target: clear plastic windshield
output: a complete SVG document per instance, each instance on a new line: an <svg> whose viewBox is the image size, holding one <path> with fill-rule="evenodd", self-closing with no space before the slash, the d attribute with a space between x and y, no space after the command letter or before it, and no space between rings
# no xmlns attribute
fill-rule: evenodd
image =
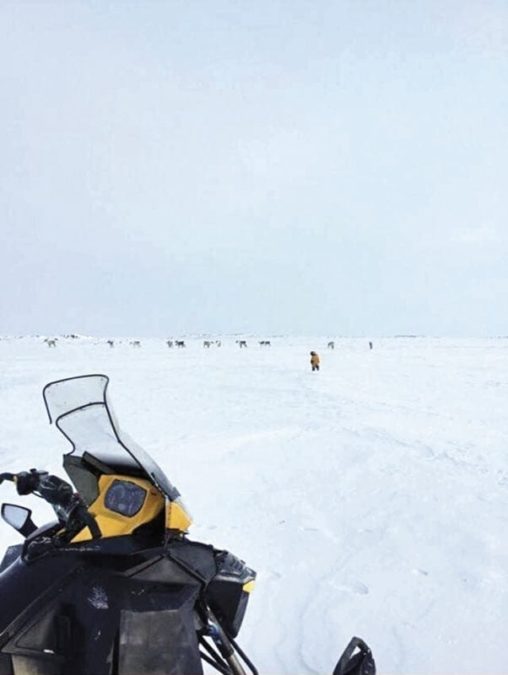
<svg viewBox="0 0 508 675"><path fill-rule="evenodd" d="M108 377L104 375L88 375L52 382L44 388L43 394L50 419L72 444L73 448L69 454L94 460L95 466L107 473L119 473L147 478L164 494L171 500L177 499L180 495L153 459L134 441L120 429L107 398Z"/></svg>

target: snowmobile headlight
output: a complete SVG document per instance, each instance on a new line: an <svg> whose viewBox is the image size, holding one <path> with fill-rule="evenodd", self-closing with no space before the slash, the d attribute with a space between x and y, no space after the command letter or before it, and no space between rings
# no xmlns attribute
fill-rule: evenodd
<svg viewBox="0 0 508 675"><path fill-rule="evenodd" d="M147 491L140 486L128 481L120 480L115 480L107 491L105 497L104 504L107 509L120 514L124 516L131 517L140 511L144 503L147 493Z"/></svg>

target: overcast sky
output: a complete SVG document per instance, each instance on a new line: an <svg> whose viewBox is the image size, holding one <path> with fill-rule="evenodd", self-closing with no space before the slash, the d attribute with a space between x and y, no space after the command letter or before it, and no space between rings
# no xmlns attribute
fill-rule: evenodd
<svg viewBox="0 0 508 675"><path fill-rule="evenodd" d="M375 335L401 333L445 335L508 335L508 3L504 0L202 0L62 2L1 1L0 6L0 334L76 332L101 335L175 335L198 332L232 332Z"/></svg>

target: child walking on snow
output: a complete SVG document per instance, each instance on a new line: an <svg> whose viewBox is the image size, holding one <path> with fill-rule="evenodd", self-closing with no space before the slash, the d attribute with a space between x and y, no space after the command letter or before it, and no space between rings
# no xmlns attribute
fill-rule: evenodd
<svg viewBox="0 0 508 675"><path fill-rule="evenodd" d="M319 371L320 365L320 358L318 354L314 351L311 351L310 354L311 357L310 362L312 370L313 371Z"/></svg>

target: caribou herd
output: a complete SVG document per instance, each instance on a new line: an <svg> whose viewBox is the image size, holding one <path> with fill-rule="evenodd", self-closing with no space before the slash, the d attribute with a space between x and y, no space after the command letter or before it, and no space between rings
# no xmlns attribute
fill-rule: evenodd
<svg viewBox="0 0 508 675"><path fill-rule="evenodd" d="M165 341L168 348L185 348L186 346L185 340L173 339L168 339ZM220 348L222 345L222 340L211 340L207 339L202 341L202 347L208 349L212 347ZM44 341L48 347L54 348L57 346L58 338L45 338ZM134 348L139 348L143 345L141 340L129 340L128 344ZM107 339L105 342L110 348L114 348L116 344L123 342L120 340ZM271 346L271 340L259 340L258 343L260 347L267 347ZM249 345L246 340L236 340L235 343L241 348L245 348ZM78 339L80 337L76 335L65 335L64 338Z"/></svg>
<svg viewBox="0 0 508 675"><path fill-rule="evenodd" d="M169 338L164 341L169 349L175 348L179 349L186 348L186 340ZM222 346L222 340L216 340L206 339L201 342L204 349L219 348ZM51 338L47 337L42 340L49 348L56 348L58 343L59 337ZM121 344L122 340L107 339L102 343L109 346L109 348L114 348L116 344ZM129 346L138 349L142 347L142 341L138 339L133 339L128 341ZM248 343L246 339L236 339L235 344L241 349L248 348ZM256 341L260 348L271 347L271 341L265 339ZM80 336L73 334L61 336L64 339L78 340ZM335 340L329 340L326 347L331 350L335 350ZM369 350L373 350L373 341L368 341Z"/></svg>

